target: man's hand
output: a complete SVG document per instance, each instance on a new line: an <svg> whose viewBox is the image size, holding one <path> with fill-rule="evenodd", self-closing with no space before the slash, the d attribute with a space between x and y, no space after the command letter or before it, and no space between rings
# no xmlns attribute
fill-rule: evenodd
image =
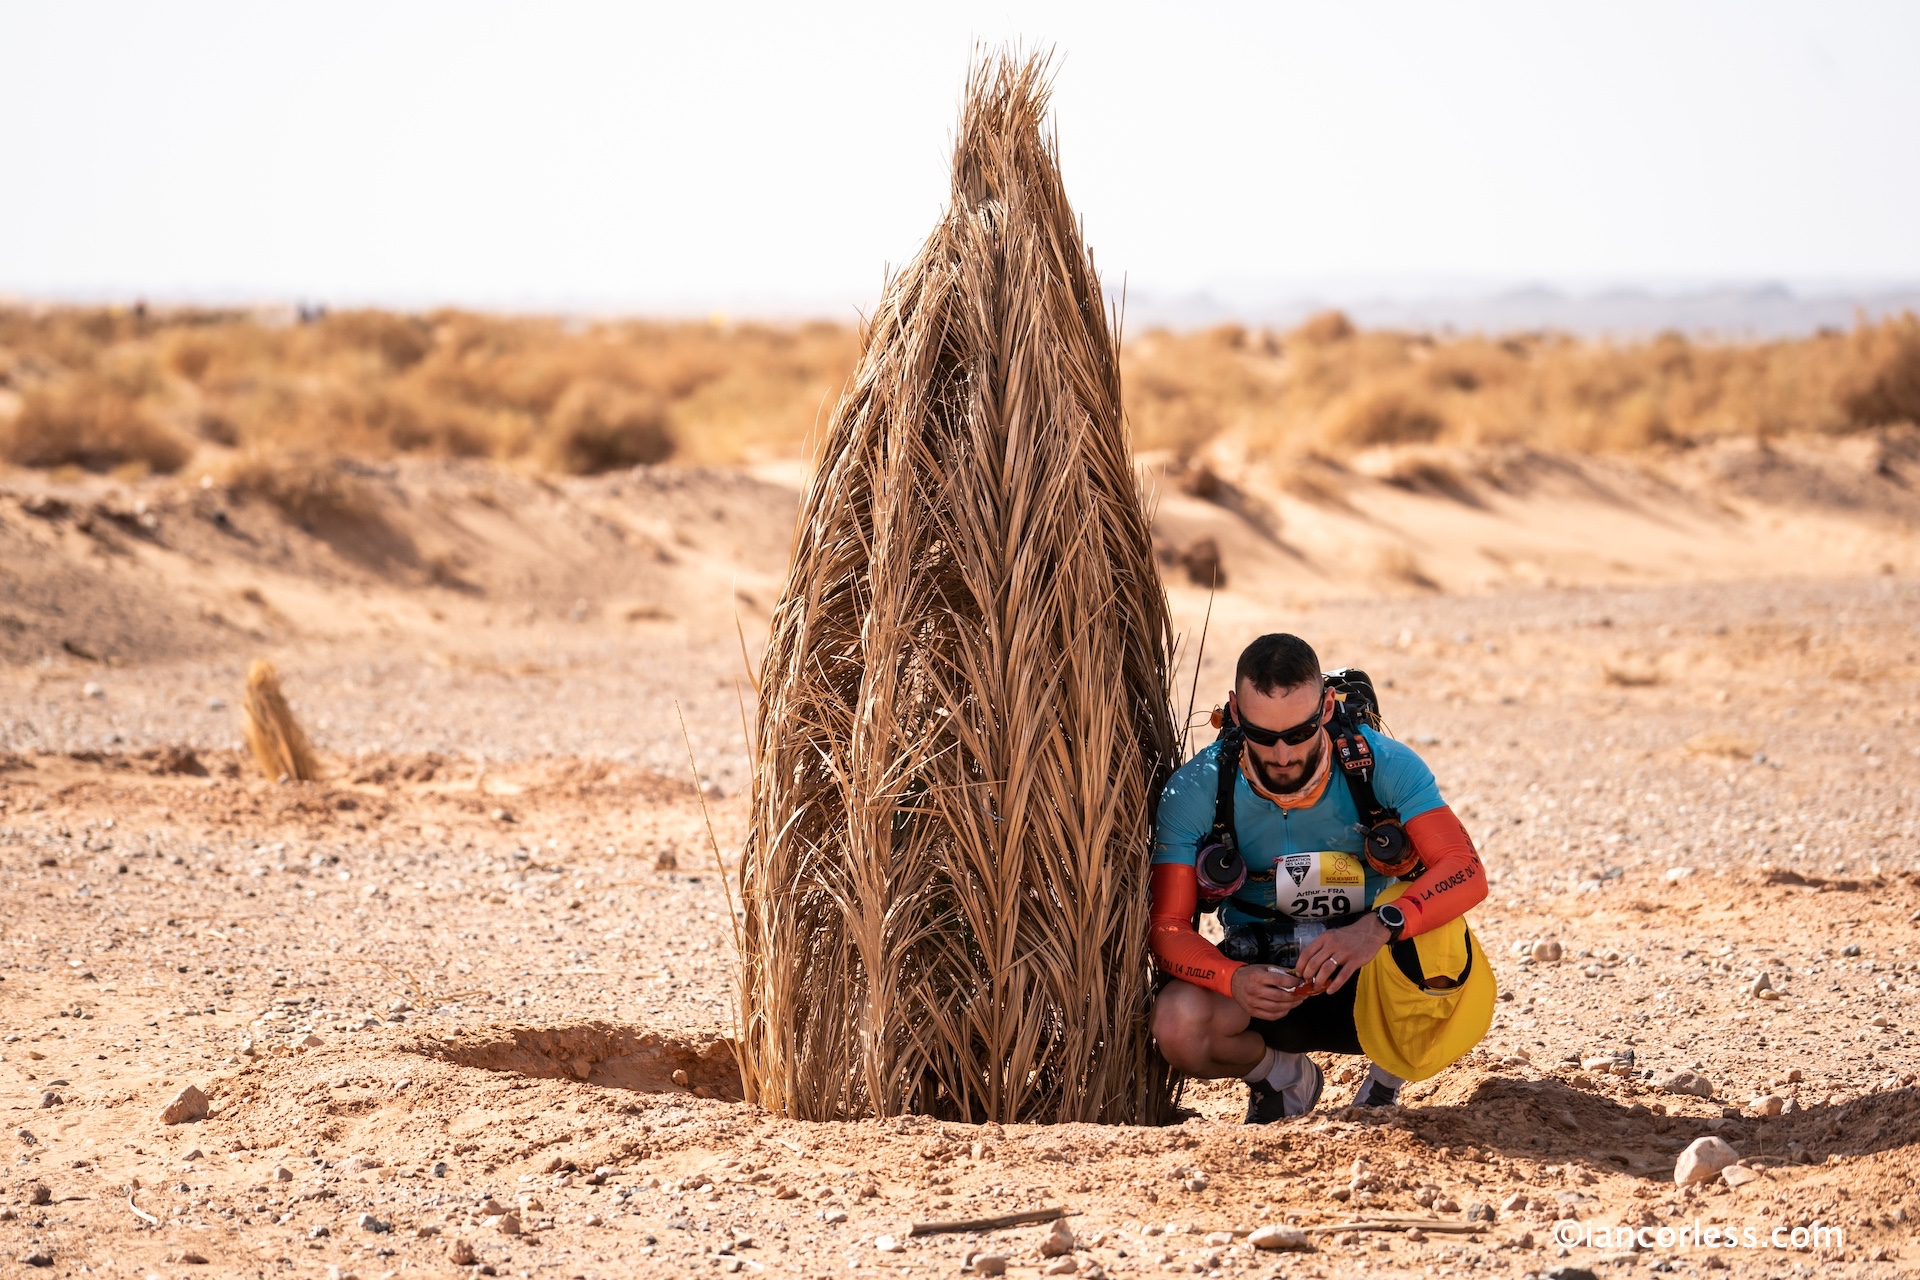
<svg viewBox="0 0 1920 1280"><path fill-rule="evenodd" d="M1389 930L1376 916L1369 915L1350 926L1326 930L1303 949L1294 971L1320 991L1338 991L1385 946L1391 936Z"/></svg>
<svg viewBox="0 0 1920 1280"><path fill-rule="evenodd" d="M1296 989L1291 984L1297 980L1283 971L1267 965L1247 964L1235 970L1230 980L1233 999L1253 1018L1263 1020L1278 1019L1292 1010L1309 992L1304 985Z"/></svg>

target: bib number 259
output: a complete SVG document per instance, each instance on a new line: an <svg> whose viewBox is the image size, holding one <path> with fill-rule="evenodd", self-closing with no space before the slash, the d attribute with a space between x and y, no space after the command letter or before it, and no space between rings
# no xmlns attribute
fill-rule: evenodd
<svg viewBox="0 0 1920 1280"><path fill-rule="evenodd" d="M1350 897L1344 892L1312 893L1297 896L1291 901L1289 914L1295 917L1316 917L1343 916L1349 914L1352 909Z"/></svg>

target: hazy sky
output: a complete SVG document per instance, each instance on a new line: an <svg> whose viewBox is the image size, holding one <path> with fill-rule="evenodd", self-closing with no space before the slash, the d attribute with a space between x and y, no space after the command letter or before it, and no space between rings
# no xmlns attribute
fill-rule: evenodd
<svg viewBox="0 0 1920 1280"><path fill-rule="evenodd" d="M972 43L1017 38L1058 49L1057 116L1068 185L1108 281L1151 293L1305 280L1920 280L1920 4L1124 4L358 4L6 3L0 7L0 291L39 296L134 296L647 308L818 309L841 315L876 296L884 267L908 258L944 203L946 152Z"/></svg>

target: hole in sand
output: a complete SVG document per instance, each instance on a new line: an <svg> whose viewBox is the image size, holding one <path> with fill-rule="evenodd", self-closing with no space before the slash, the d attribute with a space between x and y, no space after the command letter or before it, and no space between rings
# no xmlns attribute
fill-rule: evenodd
<svg viewBox="0 0 1920 1280"><path fill-rule="evenodd" d="M451 1043L428 1041L416 1047L418 1053L462 1066L534 1078L567 1080L595 1086L652 1093L677 1093L733 1101L741 1101L743 1093L731 1042L723 1038L696 1039L600 1023L553 1028L515 1028L479 1032ZM684 1084L675 1080L675 1071L684 1072Z"/></svg>

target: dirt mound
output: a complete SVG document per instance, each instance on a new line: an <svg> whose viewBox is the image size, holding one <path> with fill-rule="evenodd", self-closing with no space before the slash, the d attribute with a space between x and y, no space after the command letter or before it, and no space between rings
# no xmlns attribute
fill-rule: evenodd
<svg viewBox="0 0 1920 1280"><path fill-rule="evenodd" d="M513 1027L490 1035L473 1035L449 1042L427 1040L409 1048L414 1052L465 1067L532 1078L568 1080L600 1087L650 1093L686 1092L698 1097L739 1101L741 1084L731 1042L723 1038L691 1039L669 1032L645 1031L598 1022L552 1028Z"/></svg>

